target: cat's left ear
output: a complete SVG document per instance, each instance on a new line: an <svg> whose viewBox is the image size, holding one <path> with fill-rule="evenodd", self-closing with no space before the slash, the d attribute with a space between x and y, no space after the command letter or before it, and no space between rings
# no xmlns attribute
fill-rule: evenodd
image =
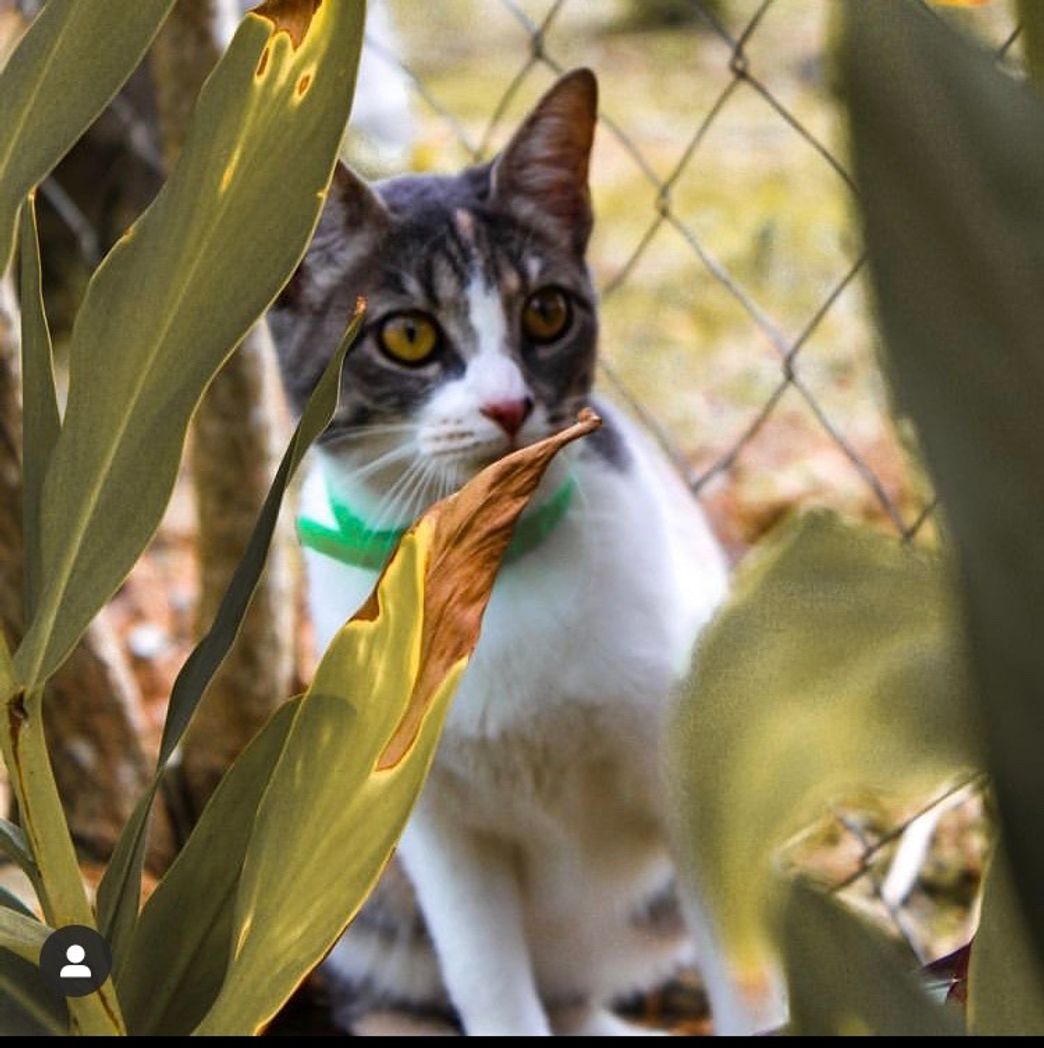
<svg viewBox="0 0 1044 1048"><path fill-rule="evenodd" d="M562 76L540 101L493 164L491 177L493 200L525 222L547 230L580 253L585 249L593 221L588 181L589 161L597 117L597 80L589 69L578 69Z"/></svg>
<svg viewBox="0 0 1044 1048"><path fill-rule="evenodd" d="M332 288L342 281L346 272L371 253L380 237L385 234L390 223L390 217L378 194L346 165L338 160L315 234L304 258L278 300L279 308L300 311L311 311L323 305Z"/></svg>

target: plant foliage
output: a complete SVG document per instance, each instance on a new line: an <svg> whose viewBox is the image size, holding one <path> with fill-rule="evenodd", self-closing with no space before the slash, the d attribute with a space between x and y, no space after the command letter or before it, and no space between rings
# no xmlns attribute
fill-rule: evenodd
<svg viewBox="0 0 1044 1048"><path fill-rule="evenodd" d="M705 638L696 677L681 704L673 761L689 877L708 897L712 924L743 986L774 957L785 957L792 997L792 1029L807 1033L940 1031L950 1019L911 995L899 962L827 901L787 887L777 854L790 829L862 788L907 791L973 762L988 768L999 808L1003 846L989 876L979 937L972 950L970 1019L973 1032L1040 1032L1043 1015L1040 975L1044 944L1044 839L1039 798L1044 795L1041 610L1044 596L1044 445L1040 422L1044 400L1044 99L912 0L875 5L848 0L839 65L873 290L896 400L916 425L945 513L946 542L934 553L816 515L788 526L742 572L733 597ZM1039 47L1039 14L1029 24L1031 64Z"/></svg>
<svg viewBox="0 0 1044 1048"><path fill-rule="evenodd" d="M31 192L128 76L172 5L170 1L108 4L105 21L72 0L50 0L0 75L6 118L0 132L0 258L6 264L20 208L24 375L27 631L13 654L0 634L1 739L23 826L0 821L0 849L23 868L36 888L43 921L12 895L0 892L0 1029L90 1033L258 1033L357 912L390 855L427 773L446 709L478 637L482 614L514 524L556 451L599 425L593 416L503 460L425 514L395 551L368 605L335 637L308 692L282 707L228 772L179 858L139 914L140 879L148 816L162 772L239 629L264 564L285 490L303 457L335 412L343 362L362 321L362 304L308 403L214 623L182 669L171 696L155 778L135 809L99 890L97 924L114 945L115 977L93 994L64 1003L48 992L34 965L50 929L72 923L94 926L43 738L42 688L135 562L157 527L173 487L190 417L212 376L290 278L317 223L349 112L365 14L363 0L268 0L249 14L201 92L183 151L161 193L95 271L73 328L68 402L62 417L55 394Z"/></svg>

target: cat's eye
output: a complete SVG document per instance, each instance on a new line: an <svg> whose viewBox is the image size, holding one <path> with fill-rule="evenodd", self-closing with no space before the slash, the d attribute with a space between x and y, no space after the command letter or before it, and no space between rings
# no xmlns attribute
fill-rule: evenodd
<svg viewBox="0 0 1044 1048"><path fill-rule="evenodd" d="M432 356L439 346L439 332L433 320L421 313L415 312L407 312L393 315L384 320L380 327L378 337L381 348L397 362L412 365L419 365L424 363Z"/></svg>
<svg viewBox="0 0 1044 1048"><path fill-rule="evenodd" d="M572 318L570 302L565 292L558 288L551 287L538 290L529 296L522 311L522 324L525 335L532 341L539 344L551 342L562 336L568 328Z"/></svg>

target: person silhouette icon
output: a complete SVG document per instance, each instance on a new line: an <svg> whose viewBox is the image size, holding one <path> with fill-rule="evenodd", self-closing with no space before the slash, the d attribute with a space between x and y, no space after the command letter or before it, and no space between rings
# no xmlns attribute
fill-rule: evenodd
<svg viewBox="0 0 1044 1048"><path fill-rule="evenodd" d="M99 990L108 979L112 965L111 951L106 941L95 929L80 925L69 925L52 931L41 947L38 964L41 975L55 992L65 997L83 997Z"/></svg>
<svg viewBox="0 0 1044 1048"><path fill-rule="evenodd" d="M86 950L80 945L75 943L67 947L65 953L68 963L62 967L59 974L61 979L70 978L84 978L91 979L93 974L89 966L82 963L86 956Z"/></svg>

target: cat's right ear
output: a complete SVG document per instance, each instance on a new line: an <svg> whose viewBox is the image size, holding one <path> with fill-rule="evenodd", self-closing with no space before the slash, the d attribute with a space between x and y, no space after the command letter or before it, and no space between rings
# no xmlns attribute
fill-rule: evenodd
<svg viewBox="0 0 1044 1048"><path fill-rule="evenodd" d="M321 307L327 299L329 292L362 257L372 253L376 241L386 232L389 222L388 211L376 193L344 163L338 161L316 232L304 258L278 300L278 307L302 312Z"/></svg>
<svg viewBox="0 0 1044 1048"><path fill-rule="evenodd" d="M536 225L583 254L593 221L588 181L588 171L597 118L598 90L594 74L589 69L578 69L562 76L542 98L493 164L491 178L492 198L524 221Z"/></svg>

